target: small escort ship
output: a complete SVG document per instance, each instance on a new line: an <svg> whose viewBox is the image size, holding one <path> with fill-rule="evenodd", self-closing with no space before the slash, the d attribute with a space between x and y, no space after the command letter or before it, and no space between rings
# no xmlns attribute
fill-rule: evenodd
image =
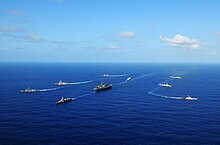
<svg viewBox="0 0 220 145"><path fill-rule="evenodd" d="M61 79L58 83L56 83L54 84L60 86L69 85L70 83L62 81Z"/></svg>
<svg viewBox="0 0 220 145"><path fill-rule="evenodd" d="M94 88L92 89L95 90L97 92L104 91L105 90L112 89L112 84L107 84L101 83L101 84L97 86Z"/></svg>
<svg viewBox="0 0 220 145"><path fill-rule="evenodd" d="M198 100L198 98L194 98L188 95L189 96L185 97L181 98L184 100Z"/></svg>
<svg viewBox="0 0 220 145"><path fill-rule="evenodd" d="M128 81L132 79L133 78L129 77L125 80Z"/></svg>
<svg viewBox="0 0 220 145"><path fill-rule="evenodd" d="M30 87L26 88L28 89L20 90L20 92L25 93L30 93L39 92L41 90L35 89L31 89Z"/></svg>
<svg viewBox="0 0 220 145"><path fill-rule="evenodd" d="M66 98L62 97L59 101L56 102L57 105L61 104L72 101L73 100L75 99L71 98Z"/></svg>
<svg viewBox="0 0 220 145"><path fill-rule="evenodd" d="M167 83L161 83L157 85L160 85L158 86L166 87L170 87L171 88L173 86Z"/></svg>
<svg viewBox="0 0 220 145"><path fill-rule="evenodd" d="M106 77L110 76L108 75L110 74L104 74L101 76Z"/></svg>

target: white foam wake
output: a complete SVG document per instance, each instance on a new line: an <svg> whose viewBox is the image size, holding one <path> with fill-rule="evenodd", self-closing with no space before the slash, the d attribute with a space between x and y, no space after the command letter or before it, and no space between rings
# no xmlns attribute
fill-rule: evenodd
<svg viewBox="0 0 220 145"><path fill-rule="evenodd" d="M127 83L127 81L125 81L115 84L115 86L120 85Z"/></svg>
<svg viewBox="0 0 220 145"><path fill-rule="evenodd" d="M68 83L72 85L85 84L92 83L94 81L90 80L92 81L86 81L80 82L76 82Z"/></svg>
<svg viewBox="0 0 220 145"><path fill-rule="evenodd" d="M131 74L105 74L101 76L105 77L118 77L129 76Z"/></svg>
<svg viewBox="0 0 220 145"><path fill-rule="evenodd" d="M54 88L44 89L39 89L40 92L43 92L52 91L64 88L65 87L58 87Z"/></svg>
<svg viewBox="0 0 220 145"><path fill-rule="evenodd" d="M132 81L144 78L150 76L154 75L156 73L147 73L149 74L144 74L136 77L131 80Z"/></svg>
<svg viewBox="0 0 220 145"><path fill-rule="evenodd" d="M72 98L74 100L84 97L91 95L97 92L93 92L86 94L82 95Z"/></svg>
<svg viewBox="0 0 220 145"><path fill-rule="evenodd" d="M169 96L158 94L154 92L150 92L152 91L148 92L148 94L158 97L166 98L173 99L183 99L183 97L171 96Z"/></svg>
<svg viewBox="0 0 220 145"><path fill-rule="evenodd" d="M183 99L183 97L175 96L169 96L156 93L154 92L160 88L161 87L157 87L152 90L147 93L153 96L166 98L173 99ZM172 78L171 78L169 79L168 79L159 83L160 84L164 83L168 83Z"/></svg>
<svg viewBox="0 0 220 145"><path fill-rule="evenodd" d="M118 86L116 85L121 85L127 83L129 80L130 82L132 78L130 77L129 76L126 80L121 82L117 84L114 85Z"/></svg>
<svg viewBox="0 0 220 145"><path fill-rule="evenodd" d="M150 76L154 75L156 73L147 73L149 74L144 74L136 77L134 78L129 77L124 81L121 82L117 84L115 84L116 86L119 85L126 84L126 83L140 79Z"/></svg>

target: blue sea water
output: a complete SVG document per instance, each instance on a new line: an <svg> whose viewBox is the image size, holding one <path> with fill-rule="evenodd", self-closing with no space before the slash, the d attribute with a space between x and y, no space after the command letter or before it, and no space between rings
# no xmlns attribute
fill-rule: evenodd
<svg viewBox="0 0 220 145"><path fill-rule="evenodd" d="M68 144L120 144L173 145L177 144L182 145L216 145L220 144L220 65L216 64L127 64L63 63L0 63L0 145L23 144L51 144L55 145ZM113 83L113 89L107 91L96 93L91 89L102 82ZM67 87L55 89L54 83L60 80L71 82L77 82L92 81L91 83L83 84L75 84ZM48 91L32 93L20 93L19 90L29 87L40 89L49 89ZM55 104L62 96L66 97L77 98L76 100L60 105ZM177 99L174 97L183 97L187 95L198 98L200 98L196 101L189 101ZM157 87L159 82L167 82L172 84L172 88ZM182 75L182 80L168 78L171 75ZM101 74L115 74L110 77L102 77ZM124 82L129 76L133 78L129 82ZM153 92L155 95L149 94Z"/></svg>

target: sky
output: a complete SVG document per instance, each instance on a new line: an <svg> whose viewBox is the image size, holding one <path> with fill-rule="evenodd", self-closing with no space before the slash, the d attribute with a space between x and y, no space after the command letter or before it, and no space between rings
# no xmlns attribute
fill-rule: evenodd
<svg viewBox="0 0 220 145"><path fill-rule="evenodd" d="M0 62L104 62L161 63L220 63L220 0L114 0L0 0Z"/></svg>

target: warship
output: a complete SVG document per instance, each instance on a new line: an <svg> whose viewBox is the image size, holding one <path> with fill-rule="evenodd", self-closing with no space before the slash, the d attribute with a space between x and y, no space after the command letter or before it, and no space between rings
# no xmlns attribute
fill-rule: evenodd
<svg viewBox="0 0 220 145"><path fill-rule="evenodd" d="M198 98L194 98L188 95L189 96L185 97L181 98L184 100L198 100Z"/></svg>
<svg viewBox="0 0 220 145"><path fill-rule="evenodd" d="M58 83L56 83L54 84L60 86L69 85L70 83L62 81L61 79Z"/></svg>
<svg viewBox="0 0 220 145"><path fill-rule="evenodd" d="M160 85L158 86L167 87L172 87L170 84L166 83L161 83L157 85Z"/></svg>
<svg viewBox="0 0 220 145"><path fill-rule="evenodd" d="M97 92L106 90L111 89L112 89L112 84L107 84L101 83L101 84L97 86L94 88L92 89L95 90Z"/></svg>
<svg viewBox="0 0 220 145"><path fill-rule="evenodd" d="M39 92L41 90L35 89L31 89L30 87L26 88L28 89L20 90L20 92L25 93L30 93Z"/></svg>
<svg viewBox="0 0 220 145"><path fill-rule="evenodd" d="M56 102L57 106L59 104L61 104L72 101L73 100L75 99L71 98L66 98L62 97L59 101Z"/></svg>

